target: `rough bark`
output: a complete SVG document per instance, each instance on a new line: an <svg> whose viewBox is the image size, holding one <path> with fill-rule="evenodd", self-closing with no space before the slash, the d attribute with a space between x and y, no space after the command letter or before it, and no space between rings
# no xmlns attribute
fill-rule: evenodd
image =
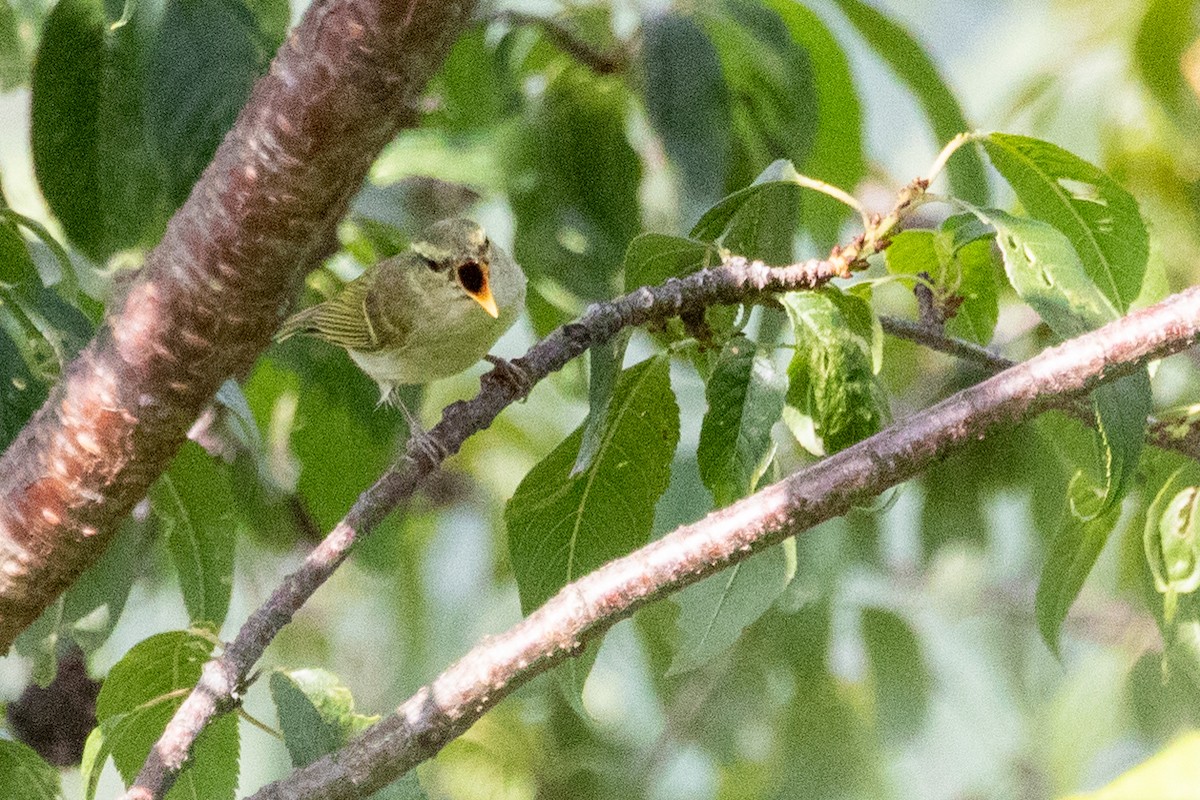
<svg viewBox="0 0 1200 800"><path fill-rule="evenodd" d="M380 149L405 125L416 121L418 97L471 13L472 0L328 0L316 3L289 37L213 159L122 300L81 355L65 368L62 382L0 459L0 650L4 648L103 551L117 525L172 460L188 428L225 378L247 371L285 313L301 276L332 249L334 227Z"/></svg>

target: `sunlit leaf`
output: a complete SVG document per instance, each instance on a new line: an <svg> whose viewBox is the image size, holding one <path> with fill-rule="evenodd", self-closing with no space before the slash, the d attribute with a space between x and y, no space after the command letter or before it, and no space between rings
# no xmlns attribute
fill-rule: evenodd
<svg viewBox="0 0 1200 800"><path fill-rule="evenodd" d="M1125 312L1140 291L1148 257L1148 235L1134 197L1103 171L1058 146L1037 139L1009 134L990 133L982 141L993 164L1012 186L1019 200L1029 214L1052 225L1065 235L1075 250L1085 272L1119 312Z"/></svg>
<svg viewBox="0 0 1200 800"><path fill-rule="evenodd" d="M1071 795L1063 800L1189 800L1194 794L1194 787L1200 783L1200 733L1187 733L1176 738L1160 751L1137 766L1127 771L1102 788L1089 792Z"/></svg>
<svg viewBox="0 0 1200 800"><path fill-rule="evenodd" d="M505 508L510 557L520 592L522 610L529 614L567 583L647 542L654 516L654 506L667 485L669 469L679 434L678 410L669 384L668 359L660 355L626 370L618 380L609 411L609 427L587 471L570 478L582 436L582 426L528 473Z"/></svg>

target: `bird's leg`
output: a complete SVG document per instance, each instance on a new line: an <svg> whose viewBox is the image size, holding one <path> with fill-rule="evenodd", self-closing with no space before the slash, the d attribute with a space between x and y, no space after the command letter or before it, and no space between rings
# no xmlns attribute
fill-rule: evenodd
<svg viewBox="0 0 1200 800"><path fill-rule="evenodd" d="M379 404L386 404L401 411L409 429L408 445L418 450L434 465L440 464L449 455L444 447L425 430L415 415L407 408L395 386L390 384L385 387L381 385L383 393Z"/></svg>
<svg viewBox="0 0 1200 800"><path fill-rule="evenodd" d="M494 369L488 375L495 375L497 380L503 381L516 390L520 400L524 401L532 389L534 382L526 370L512 362L497 356L486 354L483 358L493 365Z"/></svg>

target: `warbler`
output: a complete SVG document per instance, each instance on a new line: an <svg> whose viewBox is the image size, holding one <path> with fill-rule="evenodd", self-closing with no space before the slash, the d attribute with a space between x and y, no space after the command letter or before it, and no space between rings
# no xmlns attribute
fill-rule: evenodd
<svg viewBox="0 0 1200 800"><path fill-rule="evenodd" d="M490 241L482 227L470 220L457 218L437 221L412 241L409 250L375 264L329 299L294 314L284 322L275 338L280 341L297 334L306 334L345 348L355 363L381 387L380 403L395 402L409 416L392 392L396 386L427 383L463 371L485 357L501 335L513 325L525 303L526 277L518 264L501 248Z"/></svg>

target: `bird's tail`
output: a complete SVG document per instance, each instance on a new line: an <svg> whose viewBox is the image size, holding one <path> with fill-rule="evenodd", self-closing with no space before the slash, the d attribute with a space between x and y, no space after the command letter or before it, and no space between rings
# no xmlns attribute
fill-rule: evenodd
<svg viewBox="0 0 1200 800"><path fill-rule="evenodd" d="M280 342L298 334L309 334L318 332L317 318L321 304L317 304L295 314L285 320L275 335L275 341Z"/></svg>

